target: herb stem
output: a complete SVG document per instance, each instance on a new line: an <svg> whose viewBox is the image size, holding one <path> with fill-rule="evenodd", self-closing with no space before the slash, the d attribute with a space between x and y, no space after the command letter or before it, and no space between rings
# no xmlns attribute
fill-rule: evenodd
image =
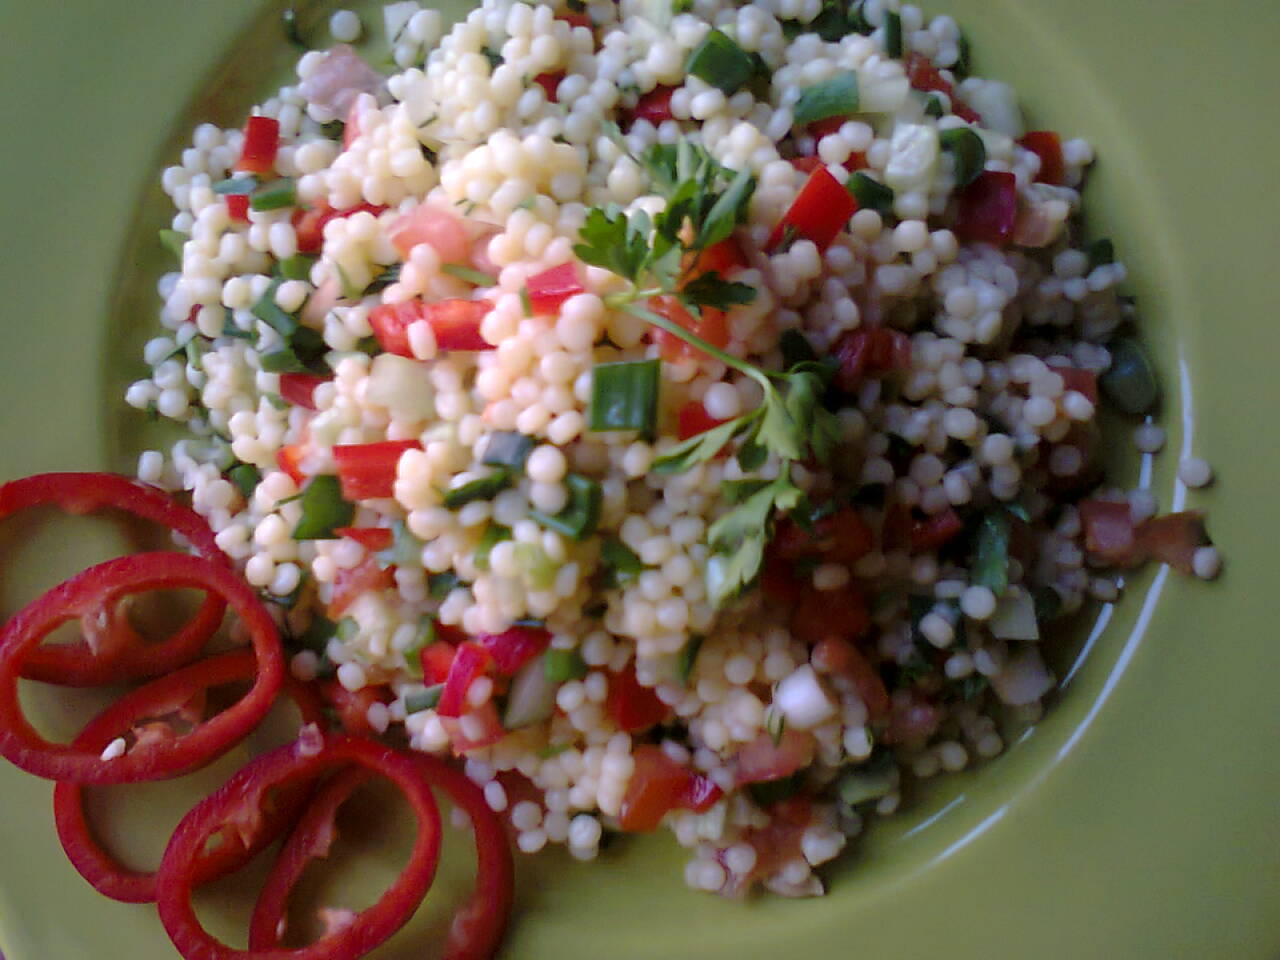
<svg viewBox="0 0 1280 960"><path fill-rule="evenodd" d="M632 301L624 304L622 309L667 332L724 363L730 367L753 378L765 389L766 393L771 392L774 388L768 374L754 365L731 355L678 324Z"/></svg>

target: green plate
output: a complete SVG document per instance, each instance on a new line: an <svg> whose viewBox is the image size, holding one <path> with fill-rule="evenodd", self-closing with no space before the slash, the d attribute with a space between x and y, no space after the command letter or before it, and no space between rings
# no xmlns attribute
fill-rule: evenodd
<svg viewBox="0 0 1280 960"><path fill-rule="evenodd" d="M830 878L831 895L821 901L730 903L684 890L675 844L658 838L620 844L591 866L552 853L522 864L517 914L506 955L513 958L810 957L949 958L1274 958L1280 950L1280 652L1274 572L1280 439L1269 411L1278 409L1275 255L1280 209L1272 182L1280 141L1271 53L1280 45L1280 6L1270 0L1165 0L939 0L930 11L953 13L971 37L979 71L1015 83L1035 124L1090 138L1101 155L1088 194L1094 232L1112 235L1130 271L1166 385L1170 449L1149 474L1163 506L1211 506L1211 530L1228 557L1227 573L1212 587L1149 570L1134 577L1123 601L1087 627L1065 691L1044 722L988 767L939 783L896 820L880 823ZM51 469L129 469L146 429L119 399L122 385L142 373L137 346L156 313L154 228L165 219L156 180L198 119L235 124L288 60L268 6L258 0L13 3L0 4L6 145L0 160L0 208L5 231L0 313L0 480ZM0 948L9 960L157 960L174 956L151 907L116 905L95 895L69 868L52 831L47 783L0 768ZM33 517L0 527L0 611L10 611L45 585L134 542L127 533L93 521ZM167 824L246 755L243 750L191 783L108 790L98 803L120 817L136 851L157 857ZM376 955L406 960L430 955L470 870L460 834L450 839L440 886L410 927ZM356 860L357 879L319 894L358 907L395 866L375 849ZM1173 478L1180 450L1209 457L1220 473L1220 491L1187 496ZM210 924L229 931L246 884L232 884L211 897ZM35 709L53 730L72 731L71 704L41 700ZM396 823L381 822L373 839L394 844Z"/></svg>

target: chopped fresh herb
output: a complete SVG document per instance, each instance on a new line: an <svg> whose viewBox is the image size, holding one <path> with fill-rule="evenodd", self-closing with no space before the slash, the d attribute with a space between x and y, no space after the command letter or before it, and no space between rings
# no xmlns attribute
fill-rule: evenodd
<svg viewBox="0 0 1280 960"><path fill-rule="evenodd" d="M1115 260L1115 254L1113 242L1107 238L1100 238L1089 245L1086 249L1086 253L1088 260L1088 270L1091 271L1099 265L1112 264Z"/></svg>
<svg viewBox="0 0 1280 960"><path fill-rule="evenodd" d="M859 171L852 174L845 185L857 202L860 209L869 209L874 210L884 216L890 215L893 211L894 191L889 187L872 178L864 172Z"/></svg>
<svg viewBox="0 0 1280 960"><path fill-rule="evenodd" d="M509 527L495 523L490 523L485 529L475 549L473 556L473 561L477 569L486 572L490 569L489 560L492 548L501 542L511 540L513 535L512 531Z"/></svg>
<svg viewBox="0 0 1280 960"><path fill-rule="evenodd" d="M473 501L493 499L496 495L511 486L513 478L511 472L505 469L498 469L487 475L468 482L461 486L446 491L443 496L443 505L448 509L457 509Z"/></svg>
<svg viewBox="0 0 1280 960"><path fill-rule="evenodd" d="M982 138L971 128L966 126L944 130L939 133L939 140L941 147L952 155L954 164L954 172L957 189L968 185L982 173L986 162L986 151Z"/></svg>
<svg viewBox="0 0 1280 960"><path fill-rule="evenodd" d="M189 239L187 235L173 229L161 229L159 233L159 240L162 246L171 253L181 262L185 242Z"/></svg>
<svg viewBox="0 0 1280 960"><path fill-rule="evenodd" d="M370 356L375 356L382 352L381 344L376 337L371 335L358 340L355 346L355 350Z"/></svg>
<svg viewBox="0 0 1280 960"><path fill-rule="evenodd" d="M484 465L500 467L517 472L523 471L527 459L535 444L533 437L514 431L500 431L490 434L482 460Z"/></svg>
<svg viewBox="0 0 1280 960"><path fill-rule="evenodd" d="M261 479L261 473L255 465L248 463L239 463L227 471L227 478L234 484L244 497L251 497Z"/></svg>
<svg viewBox="0 0 1280 960"><path fill-rule="evenodd" d="M777 803L793 796L803 788L805 782L804 771L798 771L789 776L777 779L751 783L747 785L747 791L754 803L763 809L770 807Z"/></svg>
<svg viewBox="0 0 1280 960"><path fill-rule="evenodd" d="M341 141L344 137L346 125L344 120L340 119L336 119L320 125L320 133L327 139L337 141Z"/></svg>
<svg viewBox="0 0 1280 960"><path fill-rule="evenodd" d="M334 637L337 629L333 622L322 616L315 615L304 632L290 636L292 646L298 649L310 650L317 654L323 654L330 639Z"/></svg>
<svg viewBox="0 0 1280 960"><path fill-rule="evenodd" d="M542 759L548 759L559 755L571 749L571 744L550 744L538 750L538 756Z"/></svg>
<svg viewBox="0 0 1280 960"><path fill-rule="evenodd" d="M306 373L311 372L311 368L298 357L294 350L288 347L284 347L265 353L260 356L260 364L263 371L271 373Z"/></svg>
<svg viewBox="0 0 1280 960"><path fill-rule="evenodd" d="M890 57L899 58L903 57L903 40L901 19L900 14L894 11L885 11L884 44L886 52Z"/></svg>
<svg viewBox="0 0 1280 960"><path fill-rule="evenodd" d="M250 331L242 329L236 324L234 313L230 308L226 308L224 318L223 328L221 332L221 336L247 340L252 340L256 339L256 335Z"/></svg>
<svg viewBox="0 0 1280 960"><path fill-rule="evenodd" d="M440 267L442 272L477 286L492 287L497 285L497 279L488 274L470 267L458 264L445 264Z"/></svg>
<svg viewBox="0 0 1280 960"><path fill-rule="evenodd" d="M281 178L263 185L253 192L250 197L250 208L255 211L269 211L287 208L296 205L296 193L294 181L288 178Z"/></svg>
<svg viewBox="0 0 1280 960"><path fill-rule="evenodd" d="M301 502L302 516L292 533L292 539L299 540L336 539L335 528L349 525L354 517L355 506L342 498L339 478L335 475L321 475L312 479L303 490Z"/></svg>
<svg viewBox="0 0 1280 960"><path fill-rule="evenodd" d="M365 290L364 294L378 293L393 284L399 282L402 265L397 263L389 266L373 278L369 285Z"/></svg>
<svg viewBox="0 0 1280 960"><path fill-rule="evenodd" d="M519 296L522 308L523 315L527 318L533 317L533 309L530 296L527 287L522 287L519 292Z"/></svg>
<svg viewBox="0 0 1280 960"><path fill-rule="evenodd" d="M252 193L258 188L259 182L256 177L249 175L242 175L228 178L213 184L212 189L215 194L222 195L247 195Z"/></svg>
<svg viewBox="0 0 1280 960"><path fill-rule="evenodd" d="M963 79L971 73L971 54L970 45L966 36L962 32L957 42L958 56L952 70L956 77Z"/></svg>
<svg viewBox="0 0 1280 960"><path fill-rule="evenodd" d="M554 683L562 683L567 681L580 679L586 675L588 668L577 649L563 649L551 648L546 651L543 664L546 679Z"/></svg>
<svg viewBox="0 0 1280 960"><path fill-rule="evenodd" d="M758 292L749 285L725 280L717 271L710 271L699 275L685 283L681 291L681 297L695 309L699 307L708 307L720 310L727 310L736 305L745 305L754 302Z"/></svg>
<svg viewBox="0 0 1280 960"><path fill-rule="evenodd" d="M617 537L608 537L602 542L601 559L605 576L605 585L611 588L620 587L634 580L644 569L644 565L638 556Z"/></svg>
<svg viewBox="0 0 1280 960"><path fill-rule="evenodd" d="M924 111L925 115L934 119L938 119L944 116L946 111L941 97L934 93L927 93L923 95Z"/></svg>
<svg viewBox="0 0 1280 960"><path fill-rule="evenodd" d="M415 691L405 696L404 701L406 714L415 714L436 707L443 693L444 683L428 687L421 691Z"/></svg>
<svg viewBox="0 0 1280 960"><path fill-rule="evenodd" d="M588 416L589 429L595 431L632 430L651 435L656 424L660 368L659 360L625 361L596 364L592 371L592 388Z"/></svg>
<svg viewBox="0 0 1280 960"><path fill-rule="evenodd" d="M975 672L963 678L958 685L961 698L967 702L975 700L988 688L989 682L987 677Z"/></svg>
<svg viewBox="0 0 1280 960"><path fill-rule="evenodd" d="M693 10L693 0L671 0L671 12L676 15L689 12Z"/></svg>
<svg viewBox="0 0 1280 960"><path fill-rule="evenodd" d="M275 299L277 291L283 282L281 278L275 278L268 286L261 297L250 309L251 313L260 320L266 323L284 338L288 338L299 328L299 321L292 315L286 312L278 306Z"/></svg>
<svg viewBox="0 0 1280 960"><path fill-rule="evenodd" d="M1004 593L1008 586L1009 548L1011 532L1010 516L1004 509L995 509L984 514L977 529L974 560L970 575L972 584L988 587L997 598Z"/></svg>
<svg viewBox="0 0 1280 960"><path fill-rule="evenodd" d="M394 567L422 568L421 558L423 543L408 528L404 520L398 519L392 523L392 543L390 547L378 553L377 558L379 565L385 568Z"/></svg>
<svg viewBox="0 0 1280 960"><path fill-rule="evenodd" d="M745 85L755 72L756 68L752 58L731 38L721 30L713 28L691 53L686 64L686 72L696 76L728 95L733 95Z"/></svg>
<svg viewBox="0 0 1280 960"><path fill-rule="evenodd" d="M531 517L541 524L576 541L582 540L594 532L599 522L602 494L600 484L594 479L577 474L569 474L564 481L569 490L569 503L557 514L549 515L541 511L531 511Z"/></svg>
<svg viewBox="0 0 1280 960"><path fill-rule="evenodd" d="M704 636L700 634L692 634L681 649L678 660L678 670L681 683L687 687L699 652L705 640Z"/></svg>
<svg viewBox="0 0 1280 960"><path fill-rule="evenodd" d="M451 571L445 571L440 573L429 574L427 578L428 593L432 599L443 600L454 589L462 583L459 577Z"/></svg>
<svg viewBox="0 0 1280 960"><path fill-rule="evenodd" d="M491 71L503 63L504 59L501 53L487 46L481 49L480 53L488 60Z"/></svg>
<svg viewBox="0 0 1280 960"><path fill-rule="evenodd" d="M311 255L299 253L278 262L277 269L279 276L287 280L309 281L312 267L318 258Z"/></svg>
<svg viewBox="0 0 1280 960"><path fill-rule="evenodd" d="M779 343L783 358L783 367L789 369L799 364L817 361L817 356L812 346L807 339L798 329L788 329L782 333Z"/></svg>
<svg viewBox="0 0 1280 960"><path fill-rule="evenodd" d="M857 72L850 70L845 70L826 80L803 89L793 109L794 123L802 126L833 117L846 117L857 113L859 108L859 92Z"/></svg>

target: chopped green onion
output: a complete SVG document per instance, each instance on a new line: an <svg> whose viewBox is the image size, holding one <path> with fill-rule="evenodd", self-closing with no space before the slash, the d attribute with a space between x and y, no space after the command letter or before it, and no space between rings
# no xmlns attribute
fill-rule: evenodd
<svg viewBox="0 0 1280 960"><path fill-rule="evenodd" d="M889 187L872 178L864 172L858 171L851 175L846 184L847 189L857 202L860 209L872 209L884 216L893 213L894 191Z"/></svg>
<svg viewBox="0 0 1280 960"><path fill-rule="evenodd" d="M403 520L398 519L392 523L392 546L377 553L377 560L380 566L386 568L394 566L398 567L421 568L423 543L410 531Z"/></svg>
<svg viewBox="0 0 1280 960"><path fill-rule="evenodd" d="M480 52L488 60L491 70L501 65L504 59L501 53L496 51L486 45Z"/></svg>
<svg viewBox="0 0 1280 960"><path fill-rule="evenodd" d="M817 356L812 346L804 335L799 330L789 329L782 333L779 343L783 358L783 369L790 369L801 362L812 362L817 360Z"/></svg>
<svg viewBox="0 0 1280 960"><path fill-rule="evenodd" d="M940 147L952 153L954 164L954 171L957 188L963 188L973 181L983 171L986 161L986 151L982 138L970 127L959 127L940 131L939 136Z"/></svg>
<svg viewBox="0 0 1280 960"><path fill-rule="evenodd" d="M937 94L929 93L924 95L924 112L926 116L937 119L943 117L946 111L941 98Z"/></svg>
<svg viewBox="0 0 1280 960"><path fill-rule="evenodd" d="M250 309L252 314L273 328L283 337L287 338L297 330L299 326L298 320L277 305L275 299L276 294L283 280L277 278L272 281L259 299Z"/></svg>
<svg viewBox="0 0 1280 960"><path fill-rule="evenodd" d="M353 282L348 274L340 264L335 264L339 277L342 298L350 300L358 299L364 294L364 289Z"/></svg>
<svg viewBox="0 0 1280 960"><path fill-rule="evenodd" d="M1154 369L1143 347L1138 341L1121 337L1110 344L1111 364L1108 370L1099 377L1099 384L1107 398L1118 408L1126 413L1137 415L1149 412L1159 402L1160 392Z"/></svg>
<svg viewBox="0 0 1280 960"><path fill-rule="evenodd" d="M845 70L826 80L804 89L793 109L794 122L798 125L805 125L833 117L846 117L859 112L859 91L856 71Z"/></svg>
<svg viewBox="0 0 1280 960"><path fill-rule="evenodd" d="M366 295L378 292L395 283L399 282L402 264L392 264L381 273L374 277L364 292Z"/></svg>
<svg viewBox="0 0 1280 960"><path fill-rule="evenodd" d="M235 322L234 313L229 307L225 309L223 328L221 332L221 336L247 340L252 340L256 339L256 335L250 331L241 329Z"/></svg>
<svg viewBox="0 0 1280 960"><path fill-rule="evenodd" d="M183 247L189 236L178 231L170 229L161 229L159 233L159 240L162 246L181 261L183 254Z"/></svg>
<svg viewBox="0 0 1280 960"><path fill-rule="evenodd" d="M1001 596L1008 587L1009 549L1011 529L1009 513L999 508L983 515L976 536L975 558L971 572L971 583L987 587L997 597Z"/></svg>
<svg viewBox="0 0 1280 960"><path fill-rule="evenodd" d="M463 265L450 263L441 266L441 272L477 286L491 287L497 285L497 279L481 271Z"/></svg>
<svg viewBox="0 0 1280 960"><path fill-rule="evenodd" d="M953 65L952 70L956 77L961 78L967 77L971 71L970 46L967 38L962 32L957 42L958 56L955 64Z"/></svg>
<svg viewBox="0 0 1280 960"><path fill-rule="evenodd" d="M705 638L702 634L693 634L681 649L678 661L678 669L681 683L687 687L697 657Z"/></svg>
<svg viewBox="0 0 1280 960"><path fill-rule="evenodd" d="M354 517L355 506L342 498L339 478L335 475L322 475L314 478L304 489L301 500L302 516L291 536L296 540L336 539L335 528L349 525Z"/></svg>
<svg viewBox="0 0 1280 960"><path fill-rule="evenodd" d="M305 373L310 372L310 368L301 360L291 348L285 347L263 354L259 357L262 370L269 373Z"/></svg>
<svg viewBox="0 0 1280 960"><path fill-rule="evenodd" d="M762 808L768 808L779 802L787 799L793 796L803 788L805 780L803 771L799 771L786 777L747 784L747 791L756 805Z"/></svg>
<svg viewBox="0 0 1280 960"><path fill-rule="evenodd" d="M280 277L287 280L309 281L311 268L318 258L307 254L298 253L277 263L277 272Z"/></svg>
<svg viewBox="0 0 1280 960"><path fill-rule="evenodd" d="M629 430L651 433L656 424L660 366L658 360L626 361L595 364L592 373L592 390L588 415L589 430L596 431Z"/></svg>
<svg viewBox="0 0 1280 960"><path fill-rule="evenodd" d="M1062 613L1063 605L1061 594L1052 587L1048 586L1037 590L1033 595L1034 608L1037 621L1043 623L1053 620Z"/></svg>
<svg viewBox="0 0 1280 960"><path fill-rule="evenodd" d="M901 58L903 54L903 42L901 18L899 13L892 11L886 11L885 15L884 34L885 49L888 56L895 58Z"/></svg>
<svg viewBox="0 0 1280 960"><path fill-rule="evenodd" d="M439 703L445 685L441 683L428 687L424 690L411 693L405 696L404 701L406 714L415 714L435 707Z"/></svg>
<svg viewBox="0 0 1280 960"><path fill-rule="evenodd" d="M540 511L531 511L531 516L539 523L576 541L583 540L595 530L599 522L602 494L600 484L593 479L576 474L569 474L565 481L571 495L568 505L556 515L549 515Z"/></svg>
<svg viewBox="0 0 1280 960"><path fill-rule="evenodd" d="M335 624L323 616L315 615L305 631L291 637L292 645L298 648L309 650L317 654L323 654L330 639L334 636L336 631Z"/></svg>
<svg viewBox="0 0 1280 960"><path fill-rule="evenodd" d="M699 46L692 51L686 65L686 72L694 75L730 96L743 87L755 72L755 64L749 55L730 37L718 29L711 29Z"/></svg>
<svg viewBox="0 0 1280 960"><path fill-rule="evenodd" d="M558 566L548 556L541 546L535 543L517 542L514 546L514 553L517 566L524 574L529 584L536 590L549 589L553 584Z"/></svg>
<svg viewBox="0 0 1280 960"><path fill-rule="evenodd" d="M1114 246L1111 240L1107 238L1102 238L1089 245L1086 251L1088 259L1088 268L1091 272L1096 266L1113 263L1115 259Z"/></svg>
<svg viewBox="0 0 1280 960"><path fill-rule="evenodd" d="M255 211L262 212L287 208L296 205L296 192L293 180L286 178L282 178L263 185L250 196L250 208Z"/></svg>
<svg viewBox="0 0 1280 960"><path fill-rule="evenodd" d="M604 569L606 587L619 587L634 580L644 569L644 565L638 556L616 537L607 537L602 544L601 559Z"/></svg>
<svg viewBox="0 0 1280 960"><path fill-rule="evenodd" d="M500 524L492 523L486 527L474 552L473 561L477 569L486 572L490 569L489 558L492 550L498 543L511 540L513 535L511 528Z"/></svg>
<svg viewBox="0 0 1280 960"><path fill-rule="evenodd" d="M481 463L486 465L500 467L519 472L523 470L527 459L535 444L533 437L514 431L501 431L490 434Z"/></svg>
<svg viewBox="0 0 1280 960"><path fill-rule="evenodd" d="M359 626L356 620L350 617L342 618L338 623L335 634L340 641L348 644L354 641L359 635Z"/></svg>
<svg viewBox="0 0 1280 960"><path fill-rule="evenodd" d="M538 750L539 759L547 759L557 756L565 752L571 748L571 744L550 744Z"/></svg>
<svg viewBox="0 0 1280 960"><path fill-rule="evenodd" d="M523 314L527 319L533 317L533 310L530 296L527 287L520 288L519 295L520 301L522 306Z"/></svg>
<svg viewBox="0 0 1280 960"><path fill-rule="evenodd" d="M445 572L430 574L427 578L428 592L431 599L442 600L455 588L461 583L460 578L450 570Z"/></svg>
<svg viewBox="0 0 1280 960"><path fill-rule="evenodd" d="M849 807L884 796L893 789L894 781L893 774L895 766L891 754L886 752L871 759L865 766L853 769L844 774L837 783L837 792L842 802Z"/></svg>
<svg viewBox="0 0 1280 960"><path fill-rule="evenodd" d="M544 669L546 678L555 683L562 683L567 681L580 679L586 675L587 667L580 654L576 649L563 649L549 648L544 655Z"/></svg>
<svg viewBox="0 0 1280 960"><path fill-rule="evenodd" d="M256 177L247 175L228 178L213 184L212 189L215 194L222 195L245 195L250 194L257 189L259 183Z"/></svg>
<svg viewBox="0 0 1280 960"><path fill-rule="evenodd" d="M989 682L986 676L976 672L963 678L959 685L959 692L962 699L967 702L975 700L988 688Z"/></svg>
<svg viewBox="0 0 1280 960"><path fill-rule="evenodd" d="M405 662L405 669L410 676L419 679L423 676L420 653L426 647L436 642L435 623L434 619L429 615L424 615L419 618L419 632L412 642L402 651Z"/></svg>
<svg viewBox="0 0 1280 960"><path fill-rule="evenodd" d="M459 487L446 491L443 496L443 505L448 509L457 509L473 501L493 499L497 494L510 487L512 483L512 473L504 469L497 469L489 475L475 479Z"/></svg>
<svg viewBox="0 0 1280 960"><path fill-rule="evenodd" d="M375 356L382 352L381 345L376 336L371 336L360 338L355 345L356 352L364 353L369 356Z"/></svg>
<svg viewBox="0 0 1280 960"><path fill-rule="evenodd" d="M247 463L240 463L227 471L227 477L239 490L245 498L251 497L261 479L261 473L255 465Z"/></svg>

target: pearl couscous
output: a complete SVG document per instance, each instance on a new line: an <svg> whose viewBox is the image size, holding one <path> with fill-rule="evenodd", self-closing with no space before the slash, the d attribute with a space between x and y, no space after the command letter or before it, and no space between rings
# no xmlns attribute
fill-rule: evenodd
<svg viewBox="0 0 1280 960"><path fill-rule="evenodd" d="M591 860L609 831L668 828L690 853L689 885L734 896L759 886L790 897L823 892L816 868L837 856L868 818L893 814L912 783L1001 753L1008 724L1035 720L1055 683L1042 652L1054 618L1118 593L1113 569L1151 556L1213 578L1222 562L1193 515L1159 518L1150 493L1100 489L1098 404L1138 417L1154 409L1158 391L1110 243L1081 239L1081 192L1094 151L1085 141L1027 129L1011 87L969 73L967 44L954 19L879 0L840 9L812 0L596 0L568 8L490 0L448 30L437 12L408 0L383 11L397 73L384 77L347 44L375 30L348 10L332 15L334 47L301 56L296 81L257 106L243 132L202 125L162 183L178 210L167 234L182 264L160 280L162 333L144 348L150 375L129 387L127 402L187 425L190 438L140 457L139 477L186 493L249 581L279 608L299 678L329 677L352 695L368 728L427 752L456 755L529 854L553 843ZM1164 431L1151 421L1130 427L1141 450L1159 451ZM1178 473L1193 488L1211 480L1208 464L1187 458Z"/></svg>

